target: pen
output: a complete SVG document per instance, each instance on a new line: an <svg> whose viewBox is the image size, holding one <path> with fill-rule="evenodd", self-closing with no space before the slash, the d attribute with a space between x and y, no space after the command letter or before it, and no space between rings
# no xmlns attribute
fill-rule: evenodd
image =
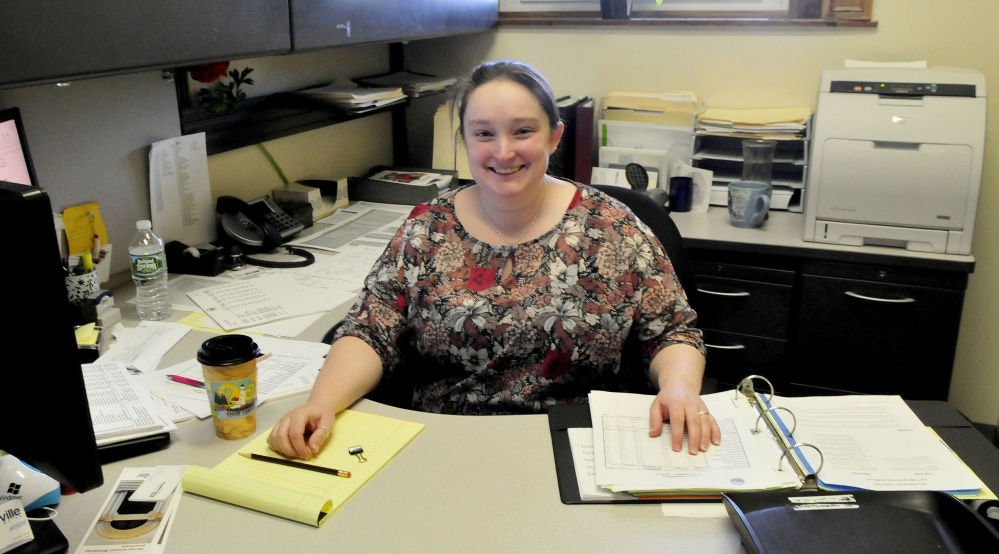
<svg viewBox="0 0 999 554"><path fill-rule="evenodd" d="M168 375L167 377L171 380L180 383L192 386L204 388L205 384L203 382L181 376L177 375Z"/></svg>
<svg viewBox="0 0 999 554"><path fill-rule="evenodd" d="M272 457L257 454L243 453L241 451L240 455L253 460L266 462L298 468L347 478L351 477L351 473L348 471L329 468L318 466Z"/></svg>

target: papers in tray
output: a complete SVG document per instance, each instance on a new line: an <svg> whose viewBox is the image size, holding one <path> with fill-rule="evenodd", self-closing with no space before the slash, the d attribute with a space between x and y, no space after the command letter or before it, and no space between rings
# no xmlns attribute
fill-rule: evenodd
<svg viewBox="0 0 999 554"><path fill-rule="evenodd" d="M756 109L730 109L710 108L705 110L696 117L696 131L705 133L782 140L800 139L805 133L808 120L811 114L811 107L792 107L790 108Z"/></svg>

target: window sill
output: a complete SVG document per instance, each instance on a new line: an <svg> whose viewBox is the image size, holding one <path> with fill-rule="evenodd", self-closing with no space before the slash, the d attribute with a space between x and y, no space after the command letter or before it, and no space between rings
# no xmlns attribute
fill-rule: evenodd
<svg viewBox="0 0 999 554"><path fill-rule="evenodd" d="M602 19L598 13L590 12L508 12L499 14L498 27L522 27L535 26L558 27L578 26L599 27L655 27L678 26L733 26L810 27L833 28L837 27L860 28L877 28L877 21L841 19L807 19L763 16L757 17L732 16L666 17L654 16L649 12L637 12L629 19Z"/></svg>

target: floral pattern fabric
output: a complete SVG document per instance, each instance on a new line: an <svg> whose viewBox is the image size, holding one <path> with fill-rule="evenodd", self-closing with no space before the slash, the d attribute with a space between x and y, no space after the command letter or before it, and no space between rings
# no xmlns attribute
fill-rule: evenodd
<svg viewBox="0 0 999 554"><path fill-rule="evenodd" d="M633 337L645 367L663 347L686 342L705 353L700 331L693 327L697 314L691 309L659 240L623 204L586 185L577 185L577 193L559 224L537 239L512 247L487 244L469 235L455 216L453 191L414 209L365 280L365 290L336 335L360 337L377 351L388 374L397 368L402 340L409 340L417 352L436 361L439 367L405 366L423 382L414 393L414 408L432 412L469 414L541 412L553 403L584 401L590 389L620 390L636 376L622 375L621 353L627 339ZM509 257L513 270L504 278L501 271ZM648 384L646 374L637 377Z"/></svg>

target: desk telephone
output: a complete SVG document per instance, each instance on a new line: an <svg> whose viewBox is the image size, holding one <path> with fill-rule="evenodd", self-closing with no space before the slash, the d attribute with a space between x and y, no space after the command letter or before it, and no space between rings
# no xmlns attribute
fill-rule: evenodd
<svg viewBox="0 0 999 554"><path fill-rule="evenodd" d="M218 199L216 211L221 214L221 225L226 235L241 245L270 250L286 242L306 227L302 224L296 221L279 207L270 197L266 196L247 202L231 196L222 196Z"/></svg>
<svg viewBox="0 0 999 554"><path fill-rule="evenodd" d="M246 202L232 196L220 196L217 202L216 210L221 216L220 226L230 242L247 247L254 251L271 252L304 230L305 226L295 220L285 212L268 196ZM305 250L285 245L286 253L300 256L300 261L280 261L254 258L247 256L241 258L248 263L265 267L304 267L314 262L313 254ZM237 258L242 253L236 253Z"/></svg>

